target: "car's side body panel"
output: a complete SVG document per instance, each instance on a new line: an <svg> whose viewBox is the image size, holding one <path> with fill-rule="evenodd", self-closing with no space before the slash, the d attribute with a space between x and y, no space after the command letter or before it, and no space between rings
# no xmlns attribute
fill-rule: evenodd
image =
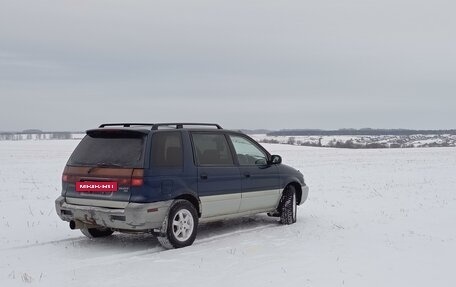
<svg viewBox="0 0 456 287"><path fill-rule="evenodd" d="M147 167L144 172L144 186L133 191L129 202L147 203L173 199L183 195L191 195L198 199L197 188L197 169L193 163L193 156L187 132L182 132L182 138L183 158L181 166L173 167L158 167L153 165L151 159L152 138L159 133L164 133L169 132L166 130L159 130L155 131L151 131L146 149L150 153L146 158L145 166Z"/></svg>
<svg viewBox="0 0 456 287"><path fill-rule="evenodd" d="M240 170L242 178L242 196L240 212L259 209L268 209L276 207L280 196L279 175L277 167L273 165L267 166L240 166Z"/></svg>
<svg viewBox="0 0 456 287"><path fill-rule="evenodd" d="M228 214L238 213L241 200L241 183L239 169L235 166L231 167L198 167L198 193L201 203L202 217L210 217Z"/></svg>
<svg viewBox="0 0 456 287"><path fill-rule="evenodd" d="M242 196L241 205L239 212L245 212L251 210L273 210L277 207L280 197L281 189L269 189L271 190L266 190L247 192L242 192Z"/></svg>
<svg viewBox="0 0 456 287"><path fill-rule="evenodd" d="M241 193L227 193L229 194L224 194L204 196L200 196L202 213L201 218L208 218L226 215L235 214L239 212L239 208L241 199Z"/></svg>
<svg viewBox="0 0 456 287"><path fill-rule="evenodd" d="M232 152L240 171L242 187L241 205L239 211L241 213L257 210L268 211L277 207L281 192L279 177L279 170L276 165L264 164L255 164L245 165L240 162L234 145L231 137L235 137L242 138L254 146L259 150L263 152L268 159L271 155L260 145L246 135L234 132L227 132L228 138L230 138L230 143Z"/></svg>

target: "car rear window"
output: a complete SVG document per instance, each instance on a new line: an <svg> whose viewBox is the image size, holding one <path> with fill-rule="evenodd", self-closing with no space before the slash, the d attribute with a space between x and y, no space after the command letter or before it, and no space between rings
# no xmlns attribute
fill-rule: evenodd
<svg viewBox="0 0 456 287"><path fill-rule="evenodd" d="M81 141L72 154L67 164L70 165L80 165L91 166L95 165L127 167L130 168L142 168L144 164L144 148L146 137L146 135L139 133L96 133L86 135Z"/></svg>

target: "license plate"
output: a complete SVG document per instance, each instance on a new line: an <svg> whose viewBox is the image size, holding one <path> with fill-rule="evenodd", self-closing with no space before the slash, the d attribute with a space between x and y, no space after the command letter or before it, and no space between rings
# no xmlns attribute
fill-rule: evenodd
<svg viewBox="0 0 456 287"><path fill-rule="evenodd" d="M76 182L76 191L79 192L114 192L118 191L118 189L117 182L94 182L86 181L84 182Z"/></svg>

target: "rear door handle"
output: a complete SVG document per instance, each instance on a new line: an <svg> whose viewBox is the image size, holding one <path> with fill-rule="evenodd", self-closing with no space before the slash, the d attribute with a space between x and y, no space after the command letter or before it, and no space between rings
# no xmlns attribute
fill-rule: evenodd
<svg viewBox="0 0 456 287"><path fill-rule="evenodd" d="M244 173L244 175L246 178L250 178L251 176L251 174L249 173Z"/></svg>
<svg viewBox="0 0 456 287"><path fill-rule="evenodd" d="M201 174L200 177L202 180L207 180L208 178L207 174Z"/></svg>

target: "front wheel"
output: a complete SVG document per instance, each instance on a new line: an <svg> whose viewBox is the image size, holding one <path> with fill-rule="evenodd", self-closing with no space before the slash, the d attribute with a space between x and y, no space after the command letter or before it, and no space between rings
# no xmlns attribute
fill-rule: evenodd
<svg viewBox="0 0 456 287"><path fill-rule="evenodd" d="M191 203L186 200L177 200L173 205L170 210L164 227L166 227L158 237L157 237L162 246L168 249L175 248L179 248L191 245L194 241L196 237L198 222L198 217L196 209Z"/></svg>
<svg viewBox="0 0 456 287"><path fill-rule="evenodd" d="M297 207L296 190L293 186L289 185L284 191L281 199L279 208L280 216L280 223L287 225L295 223L297 220Z"/></svg>

